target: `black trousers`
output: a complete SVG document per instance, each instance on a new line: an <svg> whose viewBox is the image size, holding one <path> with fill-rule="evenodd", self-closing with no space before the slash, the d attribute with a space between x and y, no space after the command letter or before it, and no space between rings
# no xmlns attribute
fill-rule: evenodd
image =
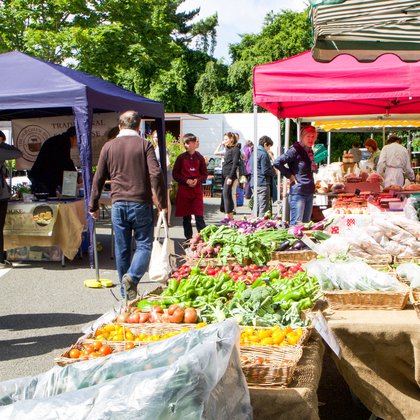
<svg viewBox="0 0 420 420"><path fill-rule="evenodd" d="M184 235L187 240L191 239L193 235L193 230L191 220L192 219L191 215L186 215L188 216L183 216L183 221ZM197 231L199 232L204 228L206 227L205 221L203 216L197 216L196 214L195 218Z"/></svg>
<svg viewBox="0 0 420 420"><path fill-rule="evenodd" d="M4 237L3 232L7 210L8 204L8 200L0 200L0 263L4 263L5 258L4 247Z"/></svg>

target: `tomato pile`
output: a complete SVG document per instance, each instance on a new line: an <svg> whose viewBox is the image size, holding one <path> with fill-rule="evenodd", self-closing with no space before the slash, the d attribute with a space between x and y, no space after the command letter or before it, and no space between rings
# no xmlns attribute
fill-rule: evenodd
<svg viewBox="0 0 420 420"><path fill-rule="evenodd" d="M270 345L281 346L296 345L302 336L304 331L300 328L294 329L289 326L285 328L281 328L277 325L270 328L261 328L247 327L241 332L240 341L240 345L263 346Z"/></svg>
<svg viewBox="0 0 420 420"><path fill-rule="evenodd" d="M248 284L252 284L257 279L263 276L266 272L270 278L285 278L292 277L297 273L305 271L300 262L293 265L285 265L279 262L277 265L265 266L258 266L255 264L251 264L246 266L242 266L238 264L212 267L208 266L202 270L206 275L216 277L221 272L227 273L233 281L242 281ZM170 278L180 281L190 276L192 267L184 263L180 268L171 274Z"/></svg>

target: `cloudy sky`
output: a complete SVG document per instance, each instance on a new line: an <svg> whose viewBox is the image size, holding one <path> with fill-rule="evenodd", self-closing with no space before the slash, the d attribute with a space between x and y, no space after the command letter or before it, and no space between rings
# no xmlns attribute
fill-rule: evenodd
<svg viewBox="0 0 420 420"><path fill-rule="evenodd" d="M279 12L285 9L302 12L307 6L309 2L306 0L186 0L179 9L180 11L200 8L199 20L217 12L219 24L217 28L217 45L215 51L215 58L224 58L227 63L229 61L228 44L241 42L238 34L253 33L257 33L261 31L264 18L269 11Z"/></svg>

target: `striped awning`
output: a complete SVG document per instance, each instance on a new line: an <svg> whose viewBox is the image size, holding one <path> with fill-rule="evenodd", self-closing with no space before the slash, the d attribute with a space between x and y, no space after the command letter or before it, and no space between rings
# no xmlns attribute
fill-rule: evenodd
<svg viewBox="0 0 420 420"><path fill-rule="evenodd" d="M368 62L373 61L379 56L385 53L393 53L397 55L404 61L412 62L420 60L420 1L407 0L310 0L311 6L310 10L313 27L313 43L312 56L316 61L328 62L341 54L348 54L353 56L361 62Z"/></svg>
<svg viewBox="0 0 420 420"><path fill-rule="evenodd" d="M373 119L344 119L342 120L333 120L315 121L312 123L315 127L320 129L324 131L348 130L352 129L369 128L375 129L382 128L406 128L404 129L420 127L420 119L412 120L408 119L404 120Z"/></svg>

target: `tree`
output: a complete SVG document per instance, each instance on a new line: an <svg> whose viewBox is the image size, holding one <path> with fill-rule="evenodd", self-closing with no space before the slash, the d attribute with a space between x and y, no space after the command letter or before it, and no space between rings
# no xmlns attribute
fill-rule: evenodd
<svg viewBox="0 0 420 420"><path fill-rule="evenodd" d="M299 13L287 10L277 14L272 12L267 15L265 19L262 31L258 34L246 34L241 36L241 43L230 45L230 53L233 61L228 72L228 84L231 88L235 88L237 104L236 112L251 112L253 108L252 85L253 66L286 58L304 51L310 48L311 44L311 27L306 12Z"/></svg>
<svg viewBox="0 0 420 420"><path fill-rule="evenodd" d="M167 80L164 74L176 76L176 80L171 80L172 103L186 88L192 97L194 88L188 79L180 83L180 76L173 74L180 69L180 64L193 41L200 48L202 53L214 50L217 15L195 23L190 22L197 16L199 9L188 12L176 12L184 0L92 0L6 0L0 3L0 53L17 49L28 54L53 62L66 65L99 77L146 96L152 92L158 96L164 93L158 88L159 80Z"/></svg>

